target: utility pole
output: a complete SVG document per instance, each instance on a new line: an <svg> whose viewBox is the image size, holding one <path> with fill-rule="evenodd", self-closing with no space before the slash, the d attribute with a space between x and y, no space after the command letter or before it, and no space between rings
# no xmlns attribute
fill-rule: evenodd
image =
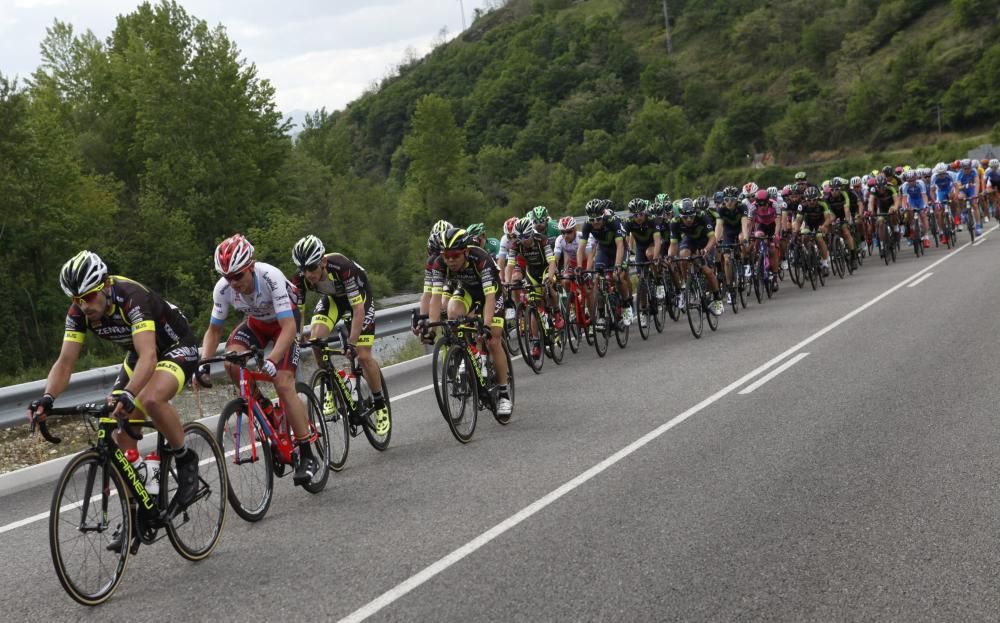
<svg viewBox="0 0 1000 623"><path fill-rule="evenodd" d="M466 29L466 19L464 11L464 5L463 0L459 0L461 15L462 13L462 27L463 33Z"/></svg>
<svg viewBox="0 0 1000 623"><path fill-rule="evenodd" d="M669 19L668 4L667 0L662 0L663 11L666 35L666 43L667 51L668 55L672 53L672 43L671 39Z"/></svg>

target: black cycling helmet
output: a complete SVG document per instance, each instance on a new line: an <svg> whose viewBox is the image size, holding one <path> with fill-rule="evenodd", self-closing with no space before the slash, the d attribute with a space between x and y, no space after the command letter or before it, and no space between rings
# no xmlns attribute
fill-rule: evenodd
<svg viewBox="0 0 1000 623"><path fill-rule="evenodd" d="M820 196L820 192L819 188L813 185L807 187L804 191L803 195L803 199L808 200L818 200Z"/></svg>
<svg viewBox="0 0 1000 623"><path fill-rule="evenodd" d="M454 227L450 227L439 235L440 245L441 251L460 250L468 248L468 236L465 229Z"/></svg>
<svg viewBox="0 0 1000 623"><path fill-rule="evenodd" d="M887 185L888 181L886 174L880 173L875 177L876 187L880 189L885 187Z"/></svg>
<svg viewBox="0 0 1000 623"><path fill-rule="evenodd" d="M692 217L696 214L697 210L695 206L693 201L689 198L682 198L679 210L679 214L683 217Z"/></svg>
<svg viewBox="0 0 1000 623"><path fill-rule="evenodd" d="M603 200L595 198L587 202L585 206L585 213L590 219L596 218L602 214L603 210Z"/></svg>
<svg viewBox="0 0 1000 623"><path fill-rule="evenodd" d="M707 197L702 195L695 199L694 206L696 210L707 210L709 207L709 201Z"/></svg>
<svg viewBox="0 0 1000 623"><path fill-rule="evenodd" d="M723 194L725 199L735 199L739 197L740 191L736 186L731 185L727 186L723 189Z"/></svg>
<svg viewBox="0 0 1000 623"><path fill-rule="evenodd" d="M634 198L629 201L627 207L629 212L634 215L637 215L645 212L648 206L646 200L639 198Z"/></svg>
<svg viewBox="0 0 1000 623"><path fill-rule="evenodd" d="M881 171L883 175L887 177L892 176L894 172L892 167L889 165L887 165L883 167Z"/></svg>

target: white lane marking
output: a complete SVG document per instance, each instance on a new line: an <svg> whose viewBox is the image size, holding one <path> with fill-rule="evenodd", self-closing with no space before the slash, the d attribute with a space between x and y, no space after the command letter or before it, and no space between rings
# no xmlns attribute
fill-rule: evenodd
<svg viewBox="0 0 1000 623"><path fill-rule="evenodd" d="M804 352L797 355L750 385L737 393L743 395L751 393L800 361L810 354Z"/></svg>
<svg viewBox="0 0 1000 623"><path fill-rule="evenodd" d="M700 411L727 395L765 370L854 317L970 245L966 243L943 257L808 337L672 419L656 428L564 484L423 569L343 618L338 623L359 623L370 617L457 563L575 489L582 485Z"/></svg>
<svg viewBox="0 0 1000 623"><path fill-rule="evenodd" d="M907 285L908 288L912 288L918 285L922 282L934 274L929 272Z"/></svg>
<svg viewBox="0 0 1000 623"><path fill-rule="evenodd" d="M391 401L397 401L417 394L428 390L433 388L433 383L404 393L397 396L390 396Z"/></svg>
<svg viewBox="0 0 1000 623"><path fill-rule="evenodd" d="M978 236L975 242L972 243L972 246L977 246L982 243L986 236L987 236L998 228L1000 225L995 225L988 230Z"/></svg>

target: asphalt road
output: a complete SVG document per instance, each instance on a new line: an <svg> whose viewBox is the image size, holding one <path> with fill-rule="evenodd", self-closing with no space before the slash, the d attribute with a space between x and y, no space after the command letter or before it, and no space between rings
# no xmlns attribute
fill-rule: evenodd
<svg viewBox="0 0 1000 623"><path fill-rule="evenodd" d="M635 330L625 352L612 345L605 360L588 349L535 376L518 360L515 418L507 428L482 418L473 442L463 447L452 439L429 390L395 401L393 445L382 455L355 438L345 472L332 475L326 491L313 497L280 479L266 520L250 526L230 512L221 544L209 559L195 565L182 560L165 540L140 550L112 601L94 610L78 606L62 592L49 559L45 519L10 528L12 523L48 511L51 485L0 497L0 620L270 620L294 616L315 620L474 621L634 620L812 620L999 621L1000 497L995 476L1000 466L995 350L1000 294L995 272L1000 234L993 233L980 245L952 253L933 249L919 260L905 251L892 267L869 260L859 273L812 293L785 281L773 301L722 317L719 331L694 340L683 319L642 343ZM396 397L430 384L429 369L389 378ZM793 359L794 364L747 394L750 384Z"/></svg>

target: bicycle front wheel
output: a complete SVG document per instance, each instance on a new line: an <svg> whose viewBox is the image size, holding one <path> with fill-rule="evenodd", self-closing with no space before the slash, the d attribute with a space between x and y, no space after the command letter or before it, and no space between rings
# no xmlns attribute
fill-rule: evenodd
<svg viewBox="0 0 1000 623"><path fill-rule="evenodd" d="M303 489L314 494L322 491L326 484L329 476L330 448L330 437L326 420L321 407L310 385L298 381L296 385L296 391L300 400L306 408L307 421L310 435L315 439L311 443L313 454L319 466L319 471L315 473L310 481L302 485Z"/></svg>
<svg viewBox="0 0 1000 623"><path fill-rule="evenodd" d="M701 287L697 278L689 275L686 287L686 311L690 329L695 338L698 339L702 336L704 316L701 309L702 297Z"/></svg>
<svg viewBox="0 0 1000 623"><path fill-rule="evenodd" d="M99 453L92 449L75 456L62 471L52 498L49 519L49 534L50 552L59 581L71 598L83 605L93 606L103 603L113 594L121 580L129 557L133 523L124 478L110 464L102 462ZM107 548L113 539L122 543L117 552Z"/></svg>
<svg viewBox="0 0 1000 623"><path fill-rule="evenodd" d="M580 321L577 317L577 305L574 299L566 308L565 314L566 330L566 339L570 349L574 354L579 352L581 337Z"/></svg>
<svg viewBox="0 0 1000 623"><path fill-rule="evenodd" d="M350 438L348 416L348 410L338 387L334 387L331 375L335 373L327 369L319 369L314 373L310 383L312 390L320 406L326 425L328 436L327 461L329 468L334 471L341 471L346 463L349 450Z"/></svg>
<svg viewBox="0 0 1000 623"><path fill-rule="evenodd" d="M226 517L228 480L224 456L216 440L207 427L197 422L188 422L184 427L186 449L195 452L199 459L199 488L192 503L173 516L167 525L168 538L175 549L182 557L192 561L202 560L214 550L218 543ZM168 499L172 499L177 487L174 457L168 454L162 459L166 464L165 478L161 482L161 486L166 486L169 494Z"/></svg>
<svg viewBox="0 0 1000 623"><path fill-rule="evenodd" d="M392 430L392 407L390 397L384 377L380 368L379 373L382 392L387 409L388 407L389 429L384 435L377 434L375 430L376 421L376 415L373 403L372 391L366 378L360 373L357 377L359 401L367 413L362 420L364 433L371 445L378 451L385 451L389 446Z"/></svg>
<svg viewBox="0 0 1000 623"><path fill-rule="evenodd" d="M248 413L244 400L238 398L225 405L218 420L216 438L224 456L229 478L227 497L234 511L243 519L250 522L257 522L265 516L272 500L273 492L273 455L270 445L256 422Z"/></svg>
<svg viewBox="0 0 1000 623"><path fill-rule="evenodd" d="M468 443L472 438L478 417L476 388L472 370L464 349L457 345L447 349L444 360L441 388L444 400L445 419L454 437L461 443Z"/></svg>
<svg viewBox="0 0 1000 623"><path fill-rule="evenodd" d="M591 328L593 335L595 349L599 357L604 357L607 352L610 335L610 327L611 317L609 311L609 307L606 303L605 295L599 291L595 296L595 304L592 309L591 314Z"/></svg>

